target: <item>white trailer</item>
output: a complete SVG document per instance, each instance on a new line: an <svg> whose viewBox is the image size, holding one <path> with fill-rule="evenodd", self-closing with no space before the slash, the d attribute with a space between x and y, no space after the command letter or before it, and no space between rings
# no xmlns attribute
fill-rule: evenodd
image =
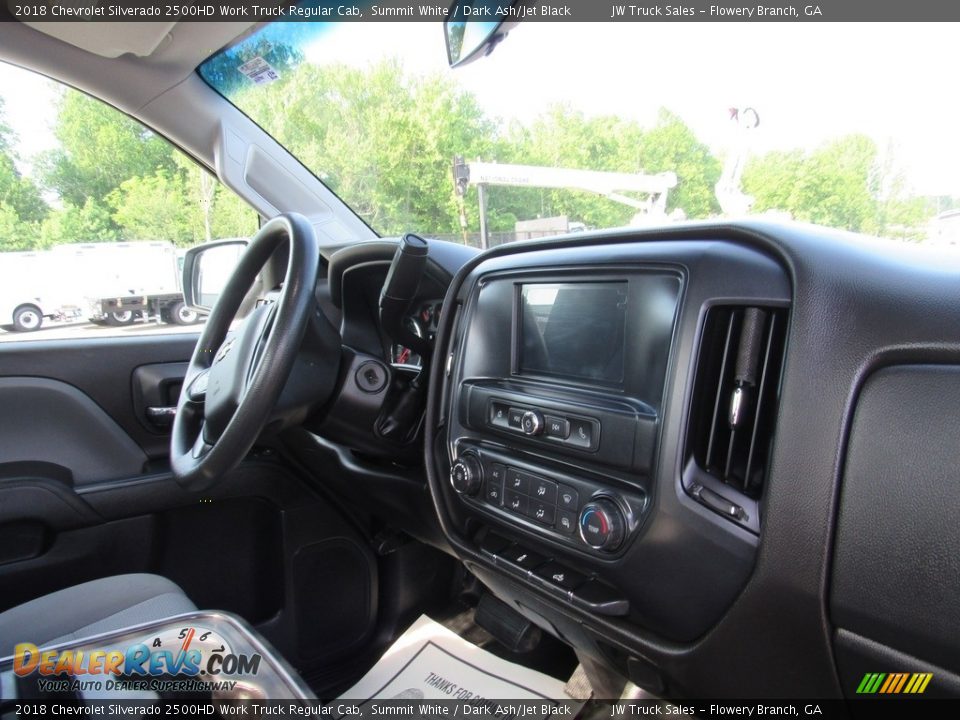
<svg viewBox="0 0 960 720"><path fill-rule="evenodd" d="M80 317L81 311L79 303L70 297L67 288L69 279L61 266L52 261L50 252L36 251L0 253L0 326L17 331L26 332L40 329L45 319L65 320Z"/></svg>
<svg viewBox="0 0 960 720"><path fill-rule="evenodd" d="M173 244L162 241L142 242L92 243L65 244L54 247L51 252L62 263L72 267L71 294L81 299L88 318L92 321L116 325L129 325L142 318L184 325L199 321L198 314L186 307L182 294L179 257Z"/></svg>

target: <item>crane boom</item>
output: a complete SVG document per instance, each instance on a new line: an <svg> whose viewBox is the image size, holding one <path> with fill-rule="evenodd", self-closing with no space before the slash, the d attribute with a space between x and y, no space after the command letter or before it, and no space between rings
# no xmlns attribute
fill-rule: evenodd
<svg viewBox="0 0 960 720"><path fill-rule="evenodd" d="M577 189L608 196L616 195L618 191L630 191L658 195L665 194L678 183L674 172L667 172L654 175L507 164L482 162L466 163L469 172L468 183L475 184Z"/></svg>
<svg viewBox="0 0 960 720"><path fill-rule="evenodd" d="M457 193L462 196L468 185L477 185L479 192L481 235L481 247L487 248L485 187L490 185L566 189L571 189L594 193L639 210L635 220L641 216L653 215L661 216L666 214L667 191L677 186L677 175L672 172L653 174L632 173L480 162L467 163L459 156L454 159L453 173ZM645 195L643 199L627 196L622 192L633 192ZM461 224L465 224L465 216L461 216Z"/></svg>

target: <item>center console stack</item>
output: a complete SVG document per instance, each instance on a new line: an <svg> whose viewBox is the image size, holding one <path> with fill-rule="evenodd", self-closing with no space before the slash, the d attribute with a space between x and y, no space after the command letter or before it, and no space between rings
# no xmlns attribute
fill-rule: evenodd
<svg viewBox="0 0 960 720"><path fill-rule="evenodd" d="M695 440L707 425L690 414L692 406L708 418L726 417L726 379L735 364L724 359L714 378L711 362L700 360L701 347L723 349L740 330L744 307L770 308L762 317L781 317L790 299L789 282L781 267L765 255L738 244L705 239L639 243L616 235L606 244L597 240L499 248L479 260L448 297L437 357L445 360L438 400L435 473L431 481L448 537L473 572L498 596L542 626L584 647L585 619L619 627L628 635L642 628L672 641L693 640L711 627L743 588L756 556L759 516L758 492L734 494L716 472L717 460L703 462ZM718 424L716 448L756 447L754 467L762 467L767 448L750 429L769 422L765 414L745 431ZM774 397L776 371L769 372L769 390L756 390L751 397ZM735 514L712 497L736 498ZM735 475L739 462L727 462ZM567 626L571 611L579 620Z"/></svg>
<svg viewBox="0 0 960 720"><path fill-rule="evenodd" d="M681 285L681 275L668 269L603 269L589 274L552 272L485 277L476 295L465 340L461 368L464 379L457 392L458 419L464 432L453 439L451 484L468 506L509 526L522 528L588 556L620 555L644 519L649 503L649 473L654 464L665 375Z"/></svg>

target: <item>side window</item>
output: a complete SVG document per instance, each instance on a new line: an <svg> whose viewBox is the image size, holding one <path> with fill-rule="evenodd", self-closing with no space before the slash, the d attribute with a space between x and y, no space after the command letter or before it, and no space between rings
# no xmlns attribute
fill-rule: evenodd
<svg viewBox="0 0 960 720"><path fill-rule="evenodd" d="M107 104L30 72L0 62L0 242L0 343L25 339L86 338L161 332L196 332L190 326L204 320L184 308L180 276L184 249L212 240L253 235L259 222L255 212L225 186L162 138Z"/></svg>

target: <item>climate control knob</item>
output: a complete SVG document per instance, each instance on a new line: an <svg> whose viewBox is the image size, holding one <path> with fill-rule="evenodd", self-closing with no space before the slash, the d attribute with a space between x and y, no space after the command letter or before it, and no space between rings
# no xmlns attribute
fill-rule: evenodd
<svg viewBox="0 0 960 720"><path fill-rule="evenodd" d="M579 533L584 542L594 549L610 552L614 551L623 543L626 522L623 512L611 499L599 498L589 503L582 508L579 520Z"/></svg>
<svg viewBox="0 0 960 720"><path fill-rule="evenodd" d="M450 478L451 484L455 491L461 494L472 496L477 494L481 488L483 476L482 467L478 458L471 454L465 454L453 463L450 472Z"/></svg>
<svg viewBox="0 0 960 720"><path fill-rule="evenodd" d="M522 432L527 435L537 435L543 432L544 426L544 419L542 413L532 410L523 413L520 422Z"/></svg>

